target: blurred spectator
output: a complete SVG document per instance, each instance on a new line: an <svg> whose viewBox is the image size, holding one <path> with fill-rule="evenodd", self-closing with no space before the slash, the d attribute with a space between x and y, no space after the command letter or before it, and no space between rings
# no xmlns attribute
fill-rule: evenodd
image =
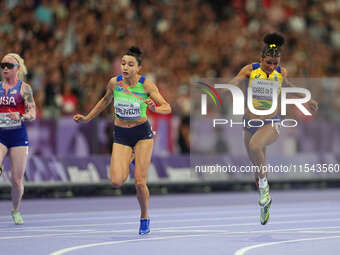
<svg viewBox="0 0 340 255"><path fill-rule="evenodd" d="M63 93L61 97L62 114L67 115L71 115L75 114L77 109L78 103L77 97L75 96L71 90L71 86L70 83L66 83L64 87Z"/></svg>
<svg viewBox="0 0 340 255"><path fill-rule="evenodd" d="M43 91L43 95L39 96L44 108L41 115L45 118L55 117L60 114L71 114L77 107L80 112L87 112L104 92L109 78L119 73L119 62L122 55L131 45L138 45L144 51L142 74L152 78L159 86L162 93L174 108L174 118L180 118L187 115L190 108L189 89L190 79L194 77L232 77L244 65L259 60L263 37L266 32L278 31L284 34L287 42L283 47L282 65L288 68L289 77L321 77L337 75L340 69L340 20L340 1L334 0L317 1L311 0L296 1L292 0L235 0L231 1L215 0L192 0L188 1L174 0L137 0L75 1L63 0L24 0L10 1L0 1L0 47L6 52L17 52L23 55L29 70L28 81L35 91ZM313 97L323 100L328 99L328 89L315 89ZM339 106L337 98L330 106L332 112L338 112ZM61 96L61 87L66 89L75 93ZM60 98L67 98L67 104L62 104ZM335 116L327 115L328 120L336 120ZM106 116L112 112L106 111Z"/></svg>

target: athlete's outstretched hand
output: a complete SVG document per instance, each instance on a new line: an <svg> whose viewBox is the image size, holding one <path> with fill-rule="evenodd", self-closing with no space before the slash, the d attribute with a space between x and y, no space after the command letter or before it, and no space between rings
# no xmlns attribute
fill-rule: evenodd
<svg viewBox="0 0 340 255"><path fill-rule="evenodd" d="M73 120L77 122L88 122L88 118L87 120L86 116L79 114L77 114L73 116Z"/></svg>
<svg viewBox="0 0 340 255"><path fill-rule="evenodd" d="M152 99L148 99L144 101L147 105L148 104L149 109L154 112L156 112L156 105Z"/></svg>
<svg viewBox="0 0 340 255"><path fill-rule="evenodd" d="M314 101L316 100L311 99L308 103L308 104L312 111L316 112L318 109L318 102Z"/></svg>

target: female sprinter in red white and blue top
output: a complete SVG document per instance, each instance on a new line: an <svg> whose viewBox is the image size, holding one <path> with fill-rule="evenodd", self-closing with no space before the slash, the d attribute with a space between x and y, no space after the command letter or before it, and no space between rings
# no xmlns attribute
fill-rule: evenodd
<svg viewBox="0 0 340 255"><path fill-rule="evenodd" d="M0 65L3 79L0 83L0 165L8 152L11 163L11 177L12 187L11 192L13 207L11 213L15 224L23 224L24 222L19 211L18 211L21 199L24 191L23 180L27 160L29 143L26 130L25 121L33 121L36 117L36 108L31 87L23 81L24 77L27 72L23 59L17 54L13 53L9 53L2 58Z"/></svg>

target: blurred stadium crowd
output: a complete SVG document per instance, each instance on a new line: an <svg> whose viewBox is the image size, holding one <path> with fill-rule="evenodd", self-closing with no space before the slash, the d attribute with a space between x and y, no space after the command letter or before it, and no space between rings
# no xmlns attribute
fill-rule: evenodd
<svg viewBox="0 0 340 255"><path fill-rule="evenodd" d="M9 0L0 2L0 46L3 55L8 52L17 52L23 56L29 71L27 79L33 88L40 118L54 118L61 115L70 115L77 111L85 113L89 111L104 92L110 76L119 74L120 58L130 46L137 45L144 51L142 73L155 81L161 92L173 107L173 115L183 120L182 125L188 125L188 116L190 112L190 79L194 77L233 77L243 65L259 60L263 37L266 32L278 31L285 35L286 43L283 48L282 65L286 67L290 77L336 77L340 71L340 0L334 0L274 0L188 0L45 0ZM340 83L332 78L331 81L312 88L312 95L319 101L321 115L326 119L340 123ZM188 129L181 127L183 134L188 136ZM109 109L105 115L111 114Z"/></svg>

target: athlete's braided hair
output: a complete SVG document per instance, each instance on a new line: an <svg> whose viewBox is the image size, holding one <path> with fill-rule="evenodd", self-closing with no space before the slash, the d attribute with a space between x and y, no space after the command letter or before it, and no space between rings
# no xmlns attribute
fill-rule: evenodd
<svg viewBox="0 0 340 255"><path fill-rule="evenodd" d="M267 56L274 57L280 57L281 53L281 47L284 43L285 41L283 36L277 33L271 33L265 35L264 40L265 45L262 52L262 56L263 58Z"/></svg>

